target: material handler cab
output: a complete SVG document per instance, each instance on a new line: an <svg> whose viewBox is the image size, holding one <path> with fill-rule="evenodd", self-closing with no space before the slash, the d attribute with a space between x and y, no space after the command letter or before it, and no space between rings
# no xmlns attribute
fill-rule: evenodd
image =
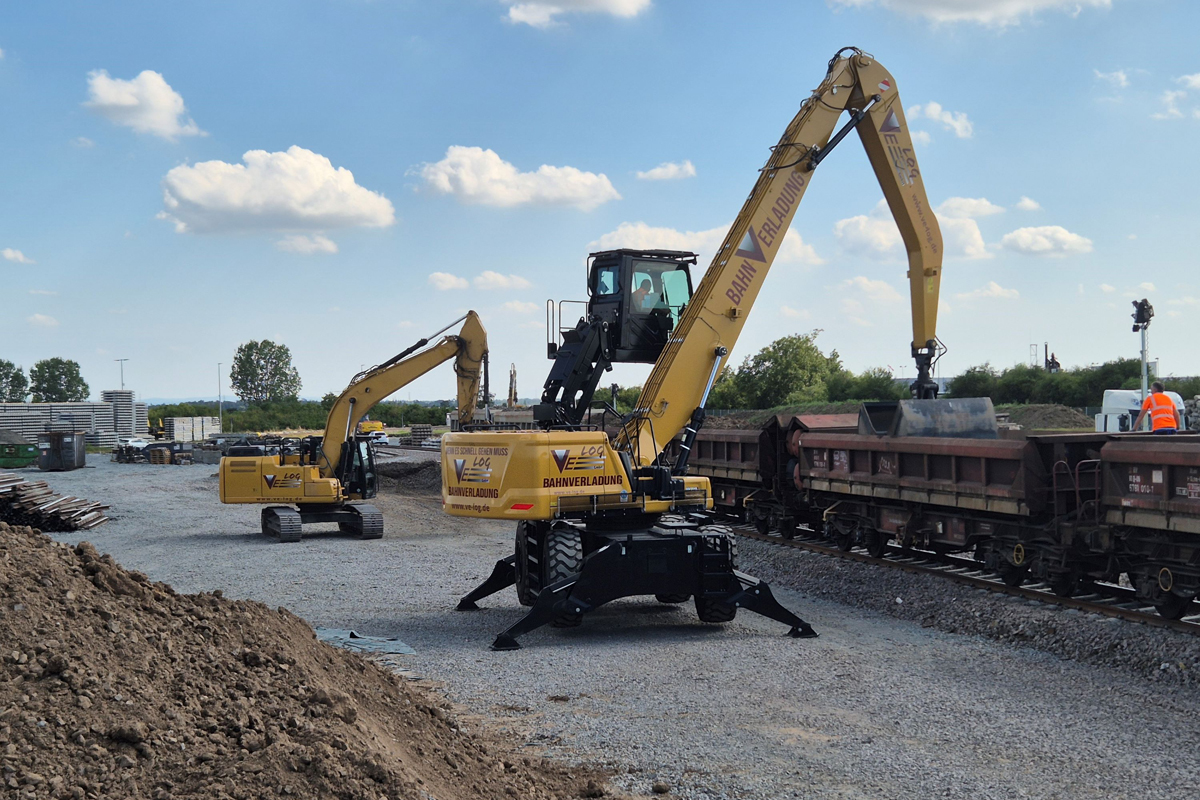
<svg viewBox="0 0 1200 800"><path fill-rule="evenodd" d="M592 253L588 258L588 299L586 312L573 329L563 329L548 342L548 357L555 361L545 385L541 404L534 407L535 419L546 425L578 426L591 403L601 375L615 363L656 363L690 300L693 289L689 267L697 262L697 254L683 251L622 249Z"/></svg>

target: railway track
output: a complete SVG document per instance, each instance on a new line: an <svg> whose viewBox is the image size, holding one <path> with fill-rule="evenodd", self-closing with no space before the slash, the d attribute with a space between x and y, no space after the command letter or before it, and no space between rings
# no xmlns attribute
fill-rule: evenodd
<svg viewBox="0 0 1200 800"><path fill-rule="evenodd" d="M1159 616L1153 607L1137 599L1132 589L1105 583L1093 584L1091 592L1068 598L1055 595L1047 585L1034 583L1017 587L1009 586L974 560L889 545L885 558L874 558L858 548L845 551L803 536L802 529L794 540L777 535L763 535L748 525L733 525L738 536L771 544L918 574L933 575L965 585L1011 596L1193 634L1200 635L1200 608L1194 601L1184 617L1178 620L1170 620Z"/></svg>

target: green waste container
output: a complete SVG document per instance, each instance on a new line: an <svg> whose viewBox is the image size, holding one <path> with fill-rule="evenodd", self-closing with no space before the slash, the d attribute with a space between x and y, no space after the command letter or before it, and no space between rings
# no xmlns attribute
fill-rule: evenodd
<svg viewBox="0 0 1200 800"><path fill-rule="evenodd" d="M38 459L38 449L36 445L24 443L18 444L0 443L0 468L20 468L30 466Z"/></svg>

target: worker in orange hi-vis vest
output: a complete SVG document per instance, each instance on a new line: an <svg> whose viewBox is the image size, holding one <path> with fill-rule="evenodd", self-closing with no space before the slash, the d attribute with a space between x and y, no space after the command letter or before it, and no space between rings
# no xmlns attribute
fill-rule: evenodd
<svg viewBox="0 0 1200 800"><path fill-rule="evenodd" d="M1150 414L1152 433L1168 435L1175 434L1180 426L1180 417L1174 401L1165 394L1162 382L1155 381L1151 386L1151 392L1143 402L1142 409L1133 427L1134 431L1139 430L1143 419Z"/></svg>

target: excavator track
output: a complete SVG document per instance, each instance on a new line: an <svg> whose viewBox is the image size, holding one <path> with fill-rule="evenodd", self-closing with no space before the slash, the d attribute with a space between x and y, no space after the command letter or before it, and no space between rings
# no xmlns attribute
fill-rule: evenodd
<svg viewBox="0 0 1200 800"><path fill-rule="evenodd" d="M300 542L302 534L302 522L300 513L294 509L286 506L271 506L262 510L261 517L261 528L264 535L270 536L278 539L280 543Z"/></svg>

